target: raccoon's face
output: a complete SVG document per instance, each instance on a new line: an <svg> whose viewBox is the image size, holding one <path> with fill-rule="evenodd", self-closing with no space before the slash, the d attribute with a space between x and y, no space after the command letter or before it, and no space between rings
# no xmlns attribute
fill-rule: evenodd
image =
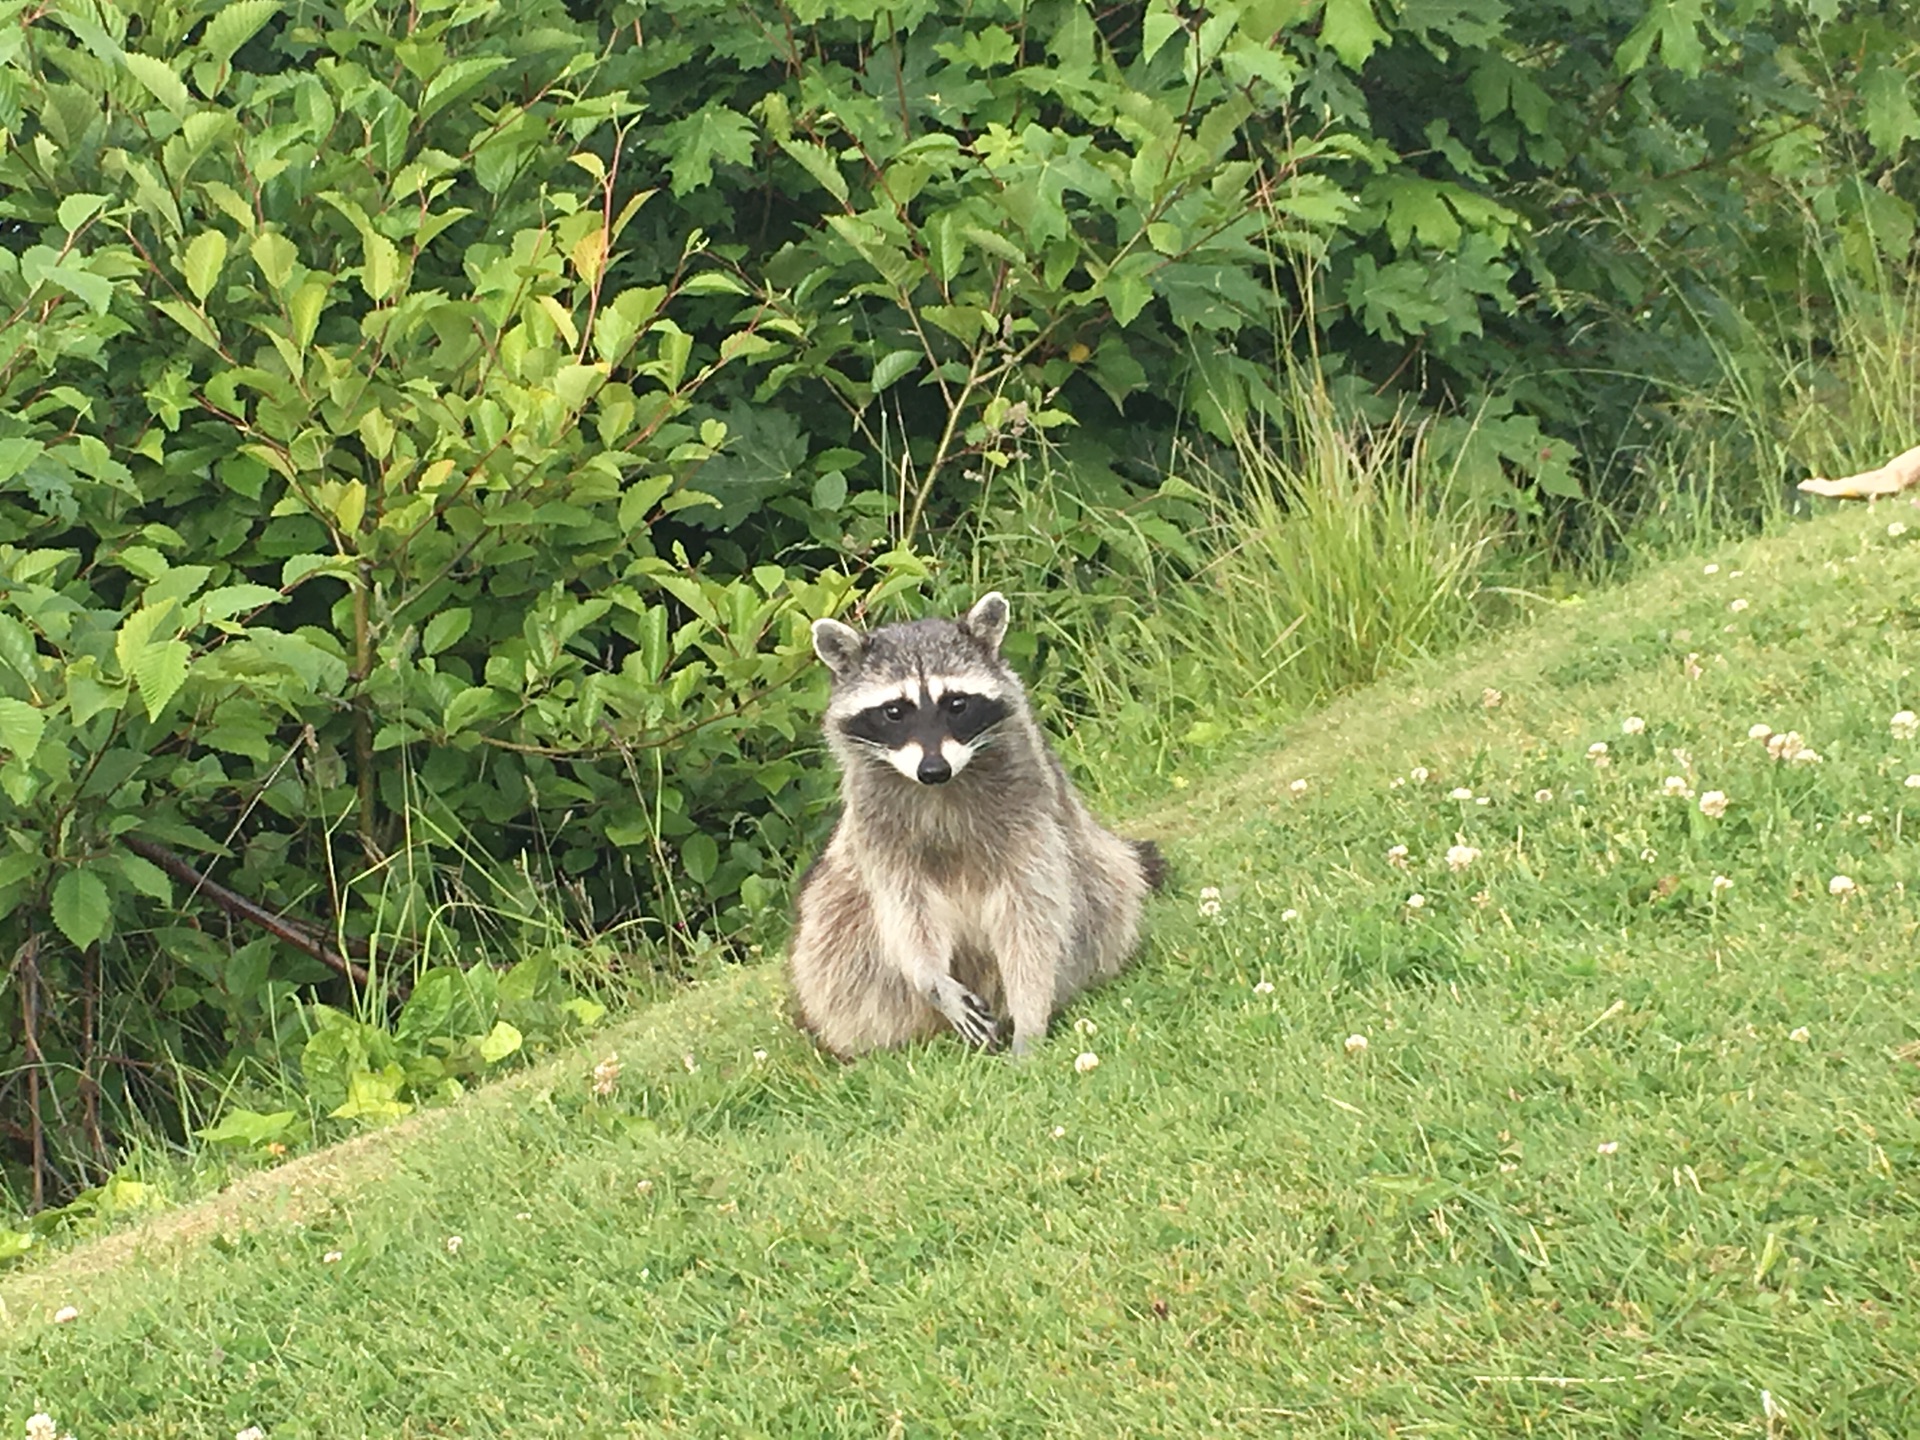
<svg viewBox="0 0 1920 1440"><path fill-rule="evenodd" d="M943 784L962 772L989 737L989 732L1012 712L1005 699L980 689L977 677L927 676L884 690L855 696L838 723L843 735L878 754L903 775L921 784Z"/></svg>
<svg viewBox="0 0 1920 1440"><path fill-rule="evenodd" d="M960 621L929 620L886 626L865 636L839 621L824 619L813 624L815 650L835 675L826 723L846 758L869 755L920 785L941 785L959 775L992 740L995 728L1016 712L1022 703L1019 683L997 653L1007 622L1007 603L996 591L985 597Z"/></svg>

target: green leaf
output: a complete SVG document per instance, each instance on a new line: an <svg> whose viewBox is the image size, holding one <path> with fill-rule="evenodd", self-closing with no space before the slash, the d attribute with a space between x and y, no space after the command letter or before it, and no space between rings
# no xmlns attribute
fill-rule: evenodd
<svg viewBox="0 0 1920 1440"><path fill-rule="evenodd" d="M60 224L69 233L75 232L109 204L109 196L89 193L76 193L65 196L61 201L56 212Z"/></svg>
<svg viewBox="0 0 1920 1440"><path fill-rule="evenodd" d="M849 196L848 184L833 155L824 146L800 141L785 140L780 142L781 149L804 168L812 178L824 188L838 201L845 205Z"/></svg>
<svg viewBox="0 0 1920 1440"><path fill-rule="evenodd" d="M173 320L194 339L216 351L222 348L221 338L210 320L205 314L182 302L173 300L155 301L155 308Z"/></svg>
<svg viewBox="0 0 1920 1440"><path fill-rule="evenodd" d="M227 65L234 54L266 24L281 8L278 0L230 0L216 10L206 26L202 40L208 55L217 65Z"/></svg>
<svg viewBox="0 0 1920 1440"><path fill-rule="evenodd" d="M225 234L217 230L209 230L198 235L187 245L181 267L189 289L197 300L204 302L217 280L228 254L228 244Z"/></svg>
<svg viewBox="0 0 1920 1440"><path fill-rule="evenodd" d="M1364 65L1377 46L1389 42L1391 37L1378 23L1371 0L1326 0L1320 40L1336 53L1349 70L1358 70Z"/></svg>
<svg viewBox="0 0 1920 1440"><path fill-rule="evenodd" d="M1865 76L1860 86L1865 112L1865 128L1868 139L1876 150L1889 158L1896 154L1907 139L1920 139L1920 114L1916 112L1911 96L1911 82L1898 65L1881 58Z"/></svg>
<svg viewBox="0 0 1920 1440"><path fill-rule="evenodd" d="M909 349L894 350L884 356L875 364L871 381L872 388L876 394L887 388L918 365L924 357L921 351Z"/></svg>
<svg viewBox="0 0 1920 1440"><path fill-rule="evenodd" d="M522 1033L507 1021L496 1021L490 1033L477 1042L477 1051L487 1064L495 1064L518 1051L523 1043Z"/></svg>
<svg viewBox="0 0 1920 1440"><path fill-rule="evenodd" d="M386 298L394 289L400 278L400 261L399 252L393 242L369 227L363 233L363 262L361 270L361 284L368 297L376 302Z"/></svg>
<svg viewBox="0 0 1920 1440"><path fill-rule="evenodd" d="M116 636L115 651L124 672L132 679L145 704L150 719L155 719L184 683L192 653L186 642L172 637L171 622L178 613L177 605L169 604L142 608L126 618ZM155 638L158 631L168 638Z"/></svg>
<svg viewBox="0 0 1920 1440"><path fill-rule="evenodd" d="M440 69L428 85L420 103L417 123L423 122L443 108L479 86L489 76L512 62L512 57L503 54L458 60Z"/></svg>
<svg viewBox="0 0 1920 1440"><path fill-rule="evenodd" d="M245 583L217 588L204 595L197 608L205 621L220 621L273 604L284 598L279 590L259 584Z"/></svg>
<svg viewBox="0 0 1920 1440"><path fill-rule="evenodd" d="M275 231L262 231L250 241L249 254L265 279L276 289L283 287L289 279L298 256L297 246L285 236Z"/></svg>
<svg viewBox="0 0 1920 1440"><path fill-rule="evenodd" d="M467 633L471 625L472 613L469 607L455 607L437 613L429 619L423 630L422 650L425 655L436 655L455 643Z"/></svg>
<svg viewBox="0 0 1920 1440"><path fill-rule="evenodd" d="M172 904L172 887L169 877L160 867L143 857L128 851L111 857L122 874L136 891L164 904Z"/></svg>
<svg viewBox="0 0 1920 1440"><path fill-rule="evenodd" d="M1161 4L1150 8L1143 21L1141 54L1140 58L1142 62L1150 61L1171 37L1183 28L1182 18L1163 0Z"/></svg>
<svg viewBox="0 0 1920 1440"><path fill-rule="evenodd" d="M396 1119L411 1112L413 1106L396 1098L405 1082L404 1073L398 1065L389 1064L378 1074L362 1071L351 1074L347 1082L347 1099L329 1113L332 1118L382 1120Z"/></svg>
<svg viewBox="0 0 1920 1440"><path fill-rule="evenodd" d="M52 265L45 270L44 279L78 298L96 314L102 314L109 308L114 292L113 282L76 259Z"/></svg>
<svg viewBox="0 0 1920 1440"><path fill-rule="evenodd" d="M99 875L89 869L72 868L65 871L54 885L51 908L55 924L75 947L84 948L93 944L105 934L110 916L110 899L106 885Z"/></svg>
<svg viewBox="0 0 1920 1440"><path fill-rule="evenodd" d="M11 698L0 698L0 746L19 756L31 756L37 749L44 730L45 716L41 711L25 701Z"/></svg>
<svg viewBox="0 0 1920 1440"><path fill-rule="evenodd" d="M288 301L289 314L293 328L292 340L297 349L304 350L311 345L318 321L326 306L330 288L325 279L316 277L306 280Z"/></svg>
<svg viewBox="0 0 1920 1440"><path fill-rule="evenodd" d="M747 166L753 160L755 128L745 116L715 101L708 104L696 113L662 127L657 143L667 154L667 163L672 176L671 193L677 198L711 184L715 160Z"/></svg>
<svg viewBox="0 0 1920 1440"><path fill-rule="evenodd" d="M184 118L193 101L180 77L163 61L155 57L129 52L124 55L123 62L127 70L174 116Z"/></svg>
<svg viewBox="0 0 1920 1440"><path fill-rule="evenodd" d="M811 501L813 509L829 514L837 513L845 502L848 488L844 473L834 469L823 474L815 481L812 491Z"/></svg>
<svg viewBox="0 0 1920 1440"><path fill-rule="evenodd" d="M211 1143L257 1147L278 1141L293 1130L296 1113L290 1110L262 1114L236 1108L225 1113L216 1125L195 1131L195 1135Z"/></svg>
<svg viewBox="0 0 1920 1440"><path fill-rule="evenodd" d="M686 838L681 847L681 859L687 873L697 884L704 885L711 879L717 867L718 847L712 837L702 832L697 832Z"/></svg>

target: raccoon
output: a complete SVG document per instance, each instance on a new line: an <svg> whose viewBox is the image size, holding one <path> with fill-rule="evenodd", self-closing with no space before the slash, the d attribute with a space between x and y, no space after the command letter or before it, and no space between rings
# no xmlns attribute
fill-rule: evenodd
<svg viewBox="0 0 1920 1440"><path fill-rule="evenodd" d="M825 1048L844 1058L951 1029L976 1047L992 1046L1010 1022L1012 1055L1023 1059L1045 1035L1052 1015L1083 989L1118 973L1135 947L1143 898L1165 882L1165 865L1153 843L1123 841L1100 826L1086 810L1030 711L1022 683L999 654L1010 612L1003 594L993 591L959 620L933 619L884 626L864 635L836 619L813 622L813 648L833 674L824 732L842 774L842 814L824 852L802 882L788 963L800 1023Z"/></svg>

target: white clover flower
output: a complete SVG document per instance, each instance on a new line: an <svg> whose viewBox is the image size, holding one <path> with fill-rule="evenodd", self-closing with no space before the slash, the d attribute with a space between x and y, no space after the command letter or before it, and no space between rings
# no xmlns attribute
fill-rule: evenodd
<svg viewBox="0 0 1920 1440"><path fill-rule="evenodd" d="M1778 732L1768 738L1767 747L1769 756L1776 760L1791 761L1806 748L1806 741L1797 731Z"/></svg>
<svg viewBox="0 0 1920 1440"><path fill-rule="evenodd" d="M1623 734L1630 735L1636 735L1644 732L1646 723L1643 717L1635 716L1629 716L1622 721L1621 728Z"/></svg>
<svg viewBox="0 0 1920 1440"><path fill-rule="evenodd" d="M1455 873L1463 872L1479 859L1482 852L1477 848L1462 844L1456 844L1447 851L1446 860L1450 870Z"/></svg>
<svg viewBox="0 0 1920 1440"><path fill-rule="evenodd" d="M1903 709L1891 717L1890 726L1892 738L1898 741L1910 741L1920 735L1920 718L1913 710Z"/></svg>
<svg viewBox="0 0 1920 1440"><path fill-rule="evenodd" d="M1765 741L1771 737L1773 733L1770 726L1764 723L1756 723L1749 728L1748 739Z"/></svg>
<svg viewBox="0 0 1920 1440"><path fill-rule="evenodd" d="M1728 796L1723 792L1715 790L1706 792L1699 797L1699 808L1702 814L1709 818L1719 818L1725 815L1728 805Z"/></svg>
<svg viewBox="0 0 1920 1440"><path fill-rule="evenodd" d="M1603 741L1596 741L1588 747L1587 754L1590 760L1597 760L1607 755L1609 751L1607 743Z"/></svg>
<svg viewBox="0 0 1920 1440"><path fill-rule="evenodd" d="M340 1250L335 1249L326 1251L321 1258L322 1264L334 1264L340 1262L343 1258L343 1254Z"/></svg>
<svg viewBox="0 0 1920 1440"><path fill-rule="evenodd" d="M1051 1137L1055 1139L1065 1138L1066 1132L1065 1126L1055 1125L1050 1132Z"/></svg>
<svg viewBox="0 0 1920 1440"><path fill-rule="evenodd" d="M595 1065L592 1072L592 1093L599 1097L610 1097L614 1093L621 1071L621 1063L616 1054L610 1054Z"/></svg>
<svg viewBox="0 0 1920 1440"><path fill-rule="evenodd" d="M1469 787L1457 787L1449 792L1449 798L1456 801L1469 801L1474 799L1474 793Z"/></svg>
<svg viewBox="0 0 1920 1440"><path fill-rule="evenodd" d="M52 1317L55 1324L69 1324L78 1319L80 1313L77 1307L69 1304L59 1308Z"/></svg>
<svg viewBox="0 0 1920 1440"><path fill-rule="evenodd" d="M1822 763L1823 759L1820 753L1810 748L1803 747L1794 753L1789 763L1802 765Z"/></svg>
<svg viewBox="0 0 1920 1440"><path fill-rule="evenodd" d="M1616 1153L1619 1147L1619 1142L1611 1140L1597 1144L1597 1153L1603 1156L1610 1156Z"/></svg>
<svg viewBox="0 0 1920 1440"><path fill-rule="evenodd" d="M1289 789L1294 796L1304 795L1309 787L1309 781L1304 778L1297 778L1290 783Z"/></svg>
<svg viewBox="0 0 1920 1440"><path fill-rule="evenodd" d="M1074 1029L1076 1034L1091 1036L1097 1033L1098 1027L1096 1022L1089 1017L1082 1016L1076 1019L1074 1023Z"/></svg>
<svg viewBox="0 0 1920 1440"><path fill-rule="evenodd" d="M1809 1027L1803 1025L1795 1028L1788 1037L1790 1041L1803 1044L1810 1043L1811 1036Z"/></svg>
<svg viewBox="0 0 1920 1440"><path fill-rule="evenodd" d="M1690 798L1694 792L1684 777L1676 775L1669 775L1663 782L1663 792L1667 797Z"/></svg>
<svg viewBox="0 0 1920 1440"><path fill-rule="evenodd" d="M1642 849L1639 853L1639 859L1645 863L1650 863L1658 858L1658 852L1650 847Z"/></svg>
<svg viewBox="0 0 1920 1440"><path fill-rule="evenodd" d="M1088 1050L1078 1055L1074 1062L1074 1067L1077 1073L1086 1074L1097 1068L1100 1063L1098 1055Z"/></svg>
<svg viewBox="0 0 1920 1440"><path fill-rule="evenodd" d="M51 1416L44 1412L31 1415L26 1422L26 1440L56 1440L57 1428Z"/></svg>
<svg viewBox="0 0 1920 1440"><path fill-rule="evenodd" d="M1749 601L1743 598L1737 598L1729 603L1729 610L1734 613L1739 613L1744 611L1749 608Z"/></svg>
<svg viewBox="0 0 1920 1440"><path fill-rule="evenodd" d="M1914 789L1920 789L1920 773L1915 773L1907 776L1904 782L1905 788Z"/></svg>
<svg viewBox="0 0 1920 1440"><path fill-rule="evenodd" d="M1280 916L1280 920L1284 923L1289 923L1298 920L1300 916L1300 912L1297 909L1291 908L1283 910Z"/></svg>
<svg viewBox="0 0 1920 1440"><path fill-rule="evenodd" d="M1904 522L1896 521L1889 523L1886 529L1887 536L1891 539L1897 539L1907 534L1908 528Z"/></svg>
<svg viewBox="0 0 1920 1440"><path fill-rule="evenodd" d="M1415 893L1409 895L1405 903L1408 909L1417 910L1424 908L1427 902L1423 894Z"/></svg>
<svg viewBox="0 0 1920 1440"><path fill-rule="evenodd" d="M1554 799L1554 793L1551 789L1545 788L1537 789L1534 795L1535 801L1542 804L1549 803Z"/></svg>
<svg viewBox="0 0 1920 1440"><path fill-rule="evenodd" d="M1482 690L1481 701L1483 707L1490 709L1497 708L1503 701L1504 697L1501 691L1492 687L1488 687Z"/></svg>
<svg viewBox="0 0 1920 1440"><path fill-rule="evenodd" d="M1263 979L1255 984L1252 988L1254 993L1263 995L1273 993L1275 988L1270 981Z"/></svg>
<svg viewBox="0 0 1920 1440"><path fill-rule="evenodd" d="M1844 874L1837 874L1830 879L1828 886L1830 895L1838 897L1845 896L1856 892L1858 888L1854 880Z"/></svg>
<svg viewBox="0 0 1920 1440"><path fill-rule="evenodd" d="M516 1212L515 1219L522 1222L529 1221L533 1218L531 1211L521 1210L523 1211Z"/></svg>
<svg viewBox="0 0 1920 1440"><path fill-rule="evenodd" d="M253 1425L236 1432L234 1440L265 1440L265 1432L263 1428L257 1425Z"/></svg>
<svg viewBox="0 0 1920 1440"><path fill-rule="evenodd" d="M756 1064L765 1064L769 1058L769 1052L762 1048L756 1048L752 1053L752 1057Z"/></svg>
<svg viewBox="0 0 1920 1440"><path fill-rule="evenodd" d="M1208 896L1203 893L1197 907L1199 914L1205 918L1219 919L1221 912L1221 904L1216 891L1214 896Z"/></svg>
<svg viewBox="0 0 1920 1440"><path fill-rule="evenodd" d="M1719 573L1720 567L1717 563L1707 563L1703 569L1703 573L1708 576L1712 576Z"/></svg>
<svg viewBox="0 0 1920 1440"><path fill-rule="evenodd" d="M1403 776L1395 776L1389 781L1389 789L1396 789L1404 787L1407 778Z"/></svg>
<svg viewBox="0 0 1920 1440"><path fill-rule="evenodd" d="M1403 844L1394 844L1386 853L1386 858L1389 864L1404 870L1408 868L1408 847Z"/></svg>
<svg viewBox="0 0 1920 1440"><path fill-rule="evenodd" d="M1348 1055L1355 1056L1366 1053L1369 1043L1367 1037L1361 1034L1355 1033L1349 1035L1343 1043L1343 1048Z"/></svg>
<svg viewBox="0 0 1920 1440"><path fill-rule="evenodd" d="M1474 802L1477 806L1484 807L1490 806L1491 802L1490 797L1484 796L1476 796Z"/></svg>
<svg viewBox="0 0 1920 1440"><path fill-rule="evenodd" d="M1734 887L1734 883L1730 878L1723 875L1715 875L1711 882L1711 888L1716 896L1730 890Z"/></svg>
<svg viewBox="0 0 1920 1440"><path fill-rule="evenodd" d="M1415 766L1409 772L1409 777L1415 784L1424 783L1430 778L1430 771L1425 766Z"/></svg>
<svg viewBox="0 0 1920 1440"><path fill-rule="evenodd" d="M455 1234L447 1237L445 1243L446 1251L451 1255L457 1255L464 1242L460 1235Z"/></svg>

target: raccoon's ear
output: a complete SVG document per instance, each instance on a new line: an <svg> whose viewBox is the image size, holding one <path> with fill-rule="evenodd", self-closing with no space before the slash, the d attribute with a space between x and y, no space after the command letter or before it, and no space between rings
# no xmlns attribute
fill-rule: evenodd
<svg viewBox="0 0 1920 1440"><path fill-rule="evenodd" d="M811 629L814 650L819 659L835 674L841 673L857 661L865 646L865 640L857 630L842 622L828 617L814 620Z"/></svg>
<svg viewBox="0 0 1920 1440"><path fill-rule="evenodd" d="M995 590L980 598L967 614L964 623L966 629L985 644L991 653L997 654L1009 623L1009 605L1002 593Z"/></svg>

